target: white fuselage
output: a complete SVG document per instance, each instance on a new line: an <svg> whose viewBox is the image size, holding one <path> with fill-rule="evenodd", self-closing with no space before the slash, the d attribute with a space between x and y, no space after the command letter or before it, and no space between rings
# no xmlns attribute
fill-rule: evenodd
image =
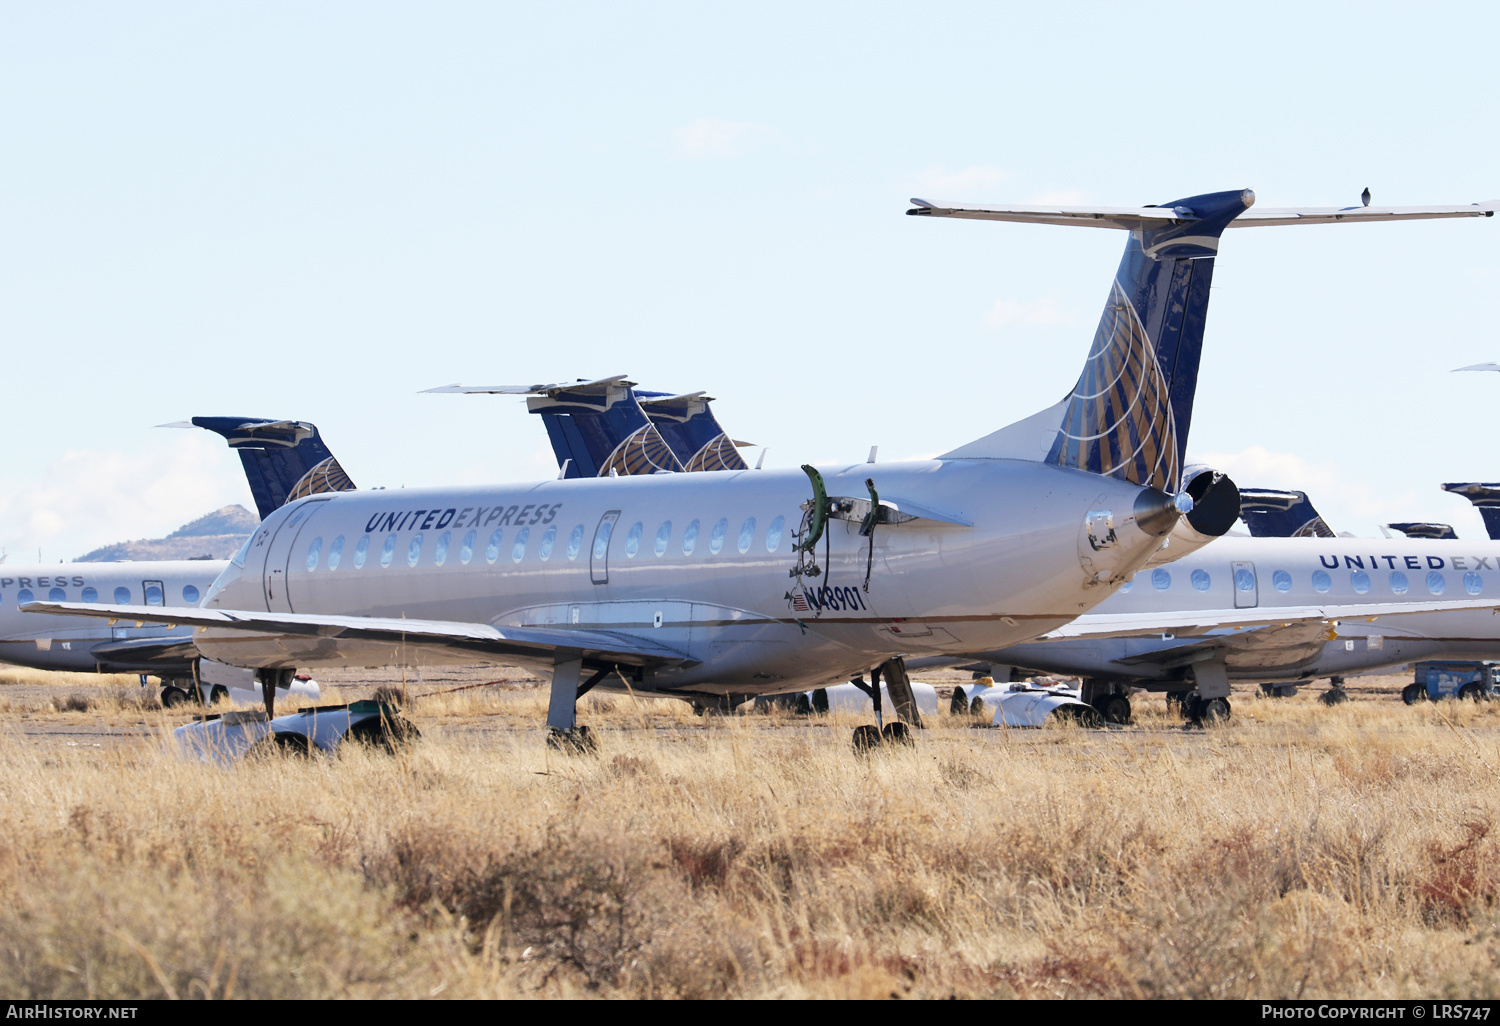
<svg viewBox="0 0 1500 1026"><path fill-rule="evenodd" d="M1160 538L1137 528L1133 512L1141 487L1074 470L1016 460L947 460L824 469L829 495L862 498L871 477L884 501L914 504L972 522L972 527L924 518L875 528L872 556L857 523L833 519L815 553L819 576L796 578L794 538L812 489L798 470L736 471L557 481L490 488L347 492L302 499L270 516L210 592L207 608L386 617L634 634L683 653L684 663L646 671L634 686L643 690L771 694L848 678L894 656L963 652L1012 644L1040 635L1093 607L1160 546ZM196 644L210 658L242 666L271 667L476 661L474 652L433 653L380 642L199 627ZM1102 552L1090 548L1085 518L1112 509L1117 540Z"/></svg>
<svg viewBox="0 0 1500 1026"><path fill-rule="evenodd" d="M1099 614L1229 610L1237 609L1495 597L1500 602L1500 541L1320 538L1224 537L1172 564L1142 573L1094 611ZM1344 618L1332 632L1320 625L1208 632L1223 652L1231 679L1279 683L1318 676L1366 672L1425 658L1500 659L1500 616L1489 610L1446 611L1381 617L1373 622ZM1039 642L986 653L991 660L1072 675L1149 680L1173 677L1172 655L1196 639L1182 635Z"/></svg>
<svg viewBox="0 0 1500 1026"><path fill-rule="evenodd" d="M71 616L23 612L17 608L20 602L39 600L197 607L228 563L222 559L130 562L0 565L0 661L40 669L85 672L158 672L142 662L131 660L125 641L176 637L188 641L192 631L163 624L136 625L135 621L115 623Z"/></svg>

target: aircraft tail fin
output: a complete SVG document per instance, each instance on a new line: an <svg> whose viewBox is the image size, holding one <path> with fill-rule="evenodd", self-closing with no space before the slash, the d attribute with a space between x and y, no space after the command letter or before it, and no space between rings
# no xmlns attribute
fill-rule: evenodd
<svg viewBox="0 0 1500 1026"><path fill-rule="evenodd" d="M308 422L231 417L195 417L181 426L196 426L220 434L239 455L259 514L263 520L288 502L322 492L354 490L355 485L322 440L316 426Z"/></svg>
<svg viewBox="0 0 1500 1026"><path fill-rule="evenodd" d="M1480 512L1489 538L1493 540L1500 540L1500 483L1444 483L1442 489L1468 498Z"/></svg>
<svg viewBox="0 0 1500 1026"><path fill-rule="evenodd" d="M1421 207L1296 208L1249 213L1255 196L1249 189L1199 195L1149 207L941 206L915 198L911 215L1127 229L1130 235L1084 368L1072 392L1064 399L1063 417L1044 462L1084 470L1173 493L1180 490L1214 264L1222 233L1229 227L1242 227L1493 215L1496 203ZM1031 444L1003 431L944 455L947 459L984 456L987 441L999 449Z"/></svg>
<svg viewBox="0 0 1500 1026"><path fill-rule="evenodd" d="M1428 522L1405 522L1403 523L1391 523L1387 526L1400 532L1408 538L1412 538L1436 540L1456 540L1458 536L1451 525Z"/></svg>
<svg viewBox="0 0 1500 1026"><path fill-rule="evenodd" d="M1267 489L1240 489L1240 516L1254 537L1335 537L1334 533L1314 507L1305 492Z"/></svg>
<svg viewBox="0 0 1500 1026"><path fill-rule="evenodd" d="M541 416L560 466L568 478L622 476L684 470L681 462L643 410L633 391L634 382L619 374L610 378L550 384L511 386L476 386L454 385L424 390L433 393L526 395L528 411Z"/></svg>
<svg viewBox="0 0 1500 1026"><path fill-rule="evenodd" d="M736 441L728 436L713 413L710 404L715 400L702 392L675 395L667 393L642 392L638 390L636 394L647 416L656 427L688 472L726 470L747 470L748 466L738 452L738 447L750 444Z"/></svg>

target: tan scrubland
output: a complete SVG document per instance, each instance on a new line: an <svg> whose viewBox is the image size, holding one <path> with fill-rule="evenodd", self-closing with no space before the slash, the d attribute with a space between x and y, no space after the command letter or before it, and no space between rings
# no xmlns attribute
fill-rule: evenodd
<svg viewBox="0 0 1500 1026"><path fill-rule="evenodd" d="M610 996L685 997L1493 997L1500 989L1500 797L1500 703L1405 706L1390 700L1325 708L1305 696L1283 702L1238 696L1231 726L1185 730L1155 698L1138 701L1138 726L1123 730L978 730L947 716L930 723L915 746L860 760L849 749L850 719L765 715L695 718L684 704L593 695L581 703L602 744L597 757L564 757L542 745L543 691L476 689L412 702L424 740L396 757L354 747L335 758L260 758L226 771L175 760L156 737L94 749L23 731L36 723L144 723L160 732L184 718L123 699L80 710L34 707L0 717L0 992L9 997L415 997Z"/></svg>

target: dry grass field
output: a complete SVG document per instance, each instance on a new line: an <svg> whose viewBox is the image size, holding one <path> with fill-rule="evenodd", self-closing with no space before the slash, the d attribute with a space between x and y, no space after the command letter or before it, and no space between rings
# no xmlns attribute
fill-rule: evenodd
<svg viewBox="0 0 1500 1026"><path fill-rule="evenodd" d="M541 744L545 692L524 687L480 688L413 702L424 741L396 758L354 748L335 758L254 760L226 772L168 757L158 735L185 717L150 707L130 677L100 689L97 678L53 684L13 675L0 684L0 992L9 997L500 997L533 995L691 997L1322 997L1494 996L1500 989L1500 704L1403 706L1386 690L1329 710L1306 695L1278 702L1238 693L1232 726L1185 730L1156 697L1138 701L1139 724L1123 729L976 730L943 716L911 748L860 760L849 751L850 721L755 714L699 720L681 703L591 697L582 703L603 744L598 757L561 757Z"/></svg>

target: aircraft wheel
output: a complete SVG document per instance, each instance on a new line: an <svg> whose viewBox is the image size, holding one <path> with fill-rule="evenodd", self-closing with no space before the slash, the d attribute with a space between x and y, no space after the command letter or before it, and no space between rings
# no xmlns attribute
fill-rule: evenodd
<svg viewBox="0 0 1500 1026"><path fill-rule="evenodd" d="M1465 685L1460 689L1458 697L1464 699L1477 702L1489 700L1489 695L1485 693L1482 685L1476 682Z"/></svg>
<svg viewBox="0 0 1500 1026"><path fill-rule="evenodd" d="M1319 701L1329 707L1343 703L1349 700L1347 693L1342 686L1333 686L1319 696Z"/></svg>
<svg viewBox="0 0 1500 1026"><path fill-rule="evenodd" d="M819 688L812 691L812 703L813 711L818 714L827 714L829 711L829 701L826 689Z"/></svg>
<svg viewBox="0 0 1500 1026"><path fill-rule="evenodd" d="M854 729L853 736L853 746L855 754L862 756L880 748L884 740L879 729L873 725L865 724Z"/></svg>
<svg viewBox="0 0 1500 1026"><path fill-rule="evenodd" d="M210 704L218 704L229 699L229 693L227 689L221 685L214 685L211 690L210 695Z"/></svg>
<svg viewBox="0 0 1500 1026"><path fill-rule="evenodd" d="M571 731L564 731L553 728L549 730L547 741L548 746L565 754L581 755L597 753L598 743L595 734L586 726L580 726Z"/></svg>
<svg viewBox="0 0 1500 1026"><path fill-rule="evenodd" d="M969 712L971 716L978 717L982 716L986 710L985 704L981 696L976 696L970 701L969 708Z"/></svg>
<svg viewBox="0 0 1500 1026"><path fill-rule="evenodd" d="M1408 706L1426 701L1428 697L1426 689L1424 685L1416 683L1408 684L1402 691L1401 694L1402 701Z"/></svg>
<svg viewBox="0 0 1500 1026"><path fill-rule="evenodd" d="M799 693L796 698L794 710L795 715L800 716L808 716L812 715L814 710L813 705L806 693Z"/></svg>
<svg viewBox="0 0 1500 1026"><path fill-rule="evenodd" d="M1200 700L1196 718L1202 723L1217 722L1226 722L1230 719L1232 712L1229 700L1224 698L1211 698L1213 699Z"/></svg>
<svg viewBox="0 0 1500 1026"><path fill-rule="evenodd" d="M1104 724L1104 716L1094 706L1078 705L1061 705L1050 714L1050 718L1060 721L1072 722L1083 728L1102 728Z"/></svg>
<svg viewBox="0 0 1500 1026"><path fill-rule="evenodd" d="M887 743L914 746L915 742L907 723L899 721L893 721L885 725L882 733L884 739Z"/></svg>
<svg viewBox="0 0 1500 1026"><path fill-rule="evenodd" d="M163 707L170 708L190 702L190 696L183 690L174 686L163 687L161 694L161 702Z"/></svg>
<svg viewBox="0 0 1500 1026"><path fill-rule="evenodd" d="M1107 722L1121 725L1130 724L1132 711L1130 700L1125 695L1109 695L1102 703L1099 710Z"/></svg>

